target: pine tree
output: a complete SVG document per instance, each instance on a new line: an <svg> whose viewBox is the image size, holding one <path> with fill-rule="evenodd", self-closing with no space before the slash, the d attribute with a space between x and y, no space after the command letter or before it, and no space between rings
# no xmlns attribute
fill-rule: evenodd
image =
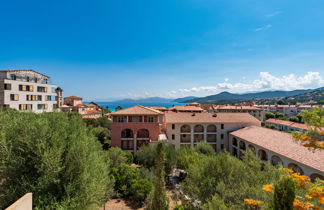
<svg viewBox="0 0 324 210"><path fill-rule="evenodd" d="M152 210L167 210L168 208L168 200L166 195L165 184L165 172L164 168L165 162L165 157L164 144L160 142L157 146L156 151L156 155L155 182L155 186L151 207Z"/></svg>
<svg viewBox="0 0 324 210"><path fill-rule="evenodd" d="M273 205L274 209L279 210L292 210L293 208L293 203L295 199L295 186L293 181L289 178L284 178L280 180L278 184L275 185L274 194L274 201Z"/></svg>

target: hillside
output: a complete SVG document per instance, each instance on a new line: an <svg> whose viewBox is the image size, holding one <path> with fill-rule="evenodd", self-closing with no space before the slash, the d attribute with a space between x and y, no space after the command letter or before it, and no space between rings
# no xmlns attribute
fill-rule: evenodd
<svg viewBox="0 0 324 210"><path fill-rule="evenodd" d="M306 89L308 90L303 90L283 91L267 91L255 93L237 94L235 94L227 92L222 92L218 94L204 97L200 98L197 98L189 100L182 101L182 103L190 103L194 102L203 103L219 103L220 101L227 102L234 101L251 100L266 99L282 97L288 97L306 93L313 91L312 89Z"/></svg>

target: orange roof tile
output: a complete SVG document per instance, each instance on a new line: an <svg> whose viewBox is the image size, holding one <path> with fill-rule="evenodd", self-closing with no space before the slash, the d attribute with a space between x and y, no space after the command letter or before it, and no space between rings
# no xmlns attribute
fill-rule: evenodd
<svg viewBox="0 0 324 210"><path fill-rule="evenodd" d="M271 118L265 121L267 123L271 123L281 125L287 126L295 128L307 130L311 129L311 127L305 124L299 123L288 121L276 119ZM324 128L321 128L321 130L324 130Z"/></svg>
<svg viewBox="0 0 324 210"><path fill-rule="evenodd" d="M65 97L65 99L73 99L82 100L82 98L81 97L73 96L68 96L70 97Z"/></svg>
<svg viewBox="0 0 324 210"><path fill-rule="evenodd" d="M175 106L169 109L169 110L174 111L203 111L203 109L199 107L195 106L191 106L187 105L189 106Z"/></svg>
<svg viewBox="0 0 324 210"><path fill-rule="evenodd" d="M295 142L291 134L274 130L256 126L251 126L229 133L232 135L271 151L278 154L318 170L324 173L324 150L316 150L315 152L311 151L307 148L300 145L299 143Z"/></svg>
<svg viewBox="0 0 324 210"><path fill-rule="evenodd" d="M259 120L247 113L219 113L215 114L211 113L192 113L176 112L178 113L170 112L166 112L165 115L166 123L251 123L254 125L261 125L261 123Z"/></svg>
<svg viewBox="0 0 324 210"><path fill-rule="evenodd" d="M146 107L139 105L138 105L124 109L116 111L110 114L113 115L157 115L164 114L160 112L160 111Z"/></svg>

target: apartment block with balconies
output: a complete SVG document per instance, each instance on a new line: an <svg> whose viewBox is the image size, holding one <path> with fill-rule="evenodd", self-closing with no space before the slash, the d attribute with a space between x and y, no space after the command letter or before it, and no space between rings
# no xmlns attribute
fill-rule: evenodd
<svg viewBox="0 0 324 210"><path fill-rule="evenodd" d="M22 111L32 111L37 113L46 112L50 112L55 110L59 108L62 103L62 98L63 90L56 85L52 84L50 77L40 73L33 70L0 70L0 107L7 108L11 108L16 109Z"/></svg>
<svg viewBox="0 0 324 210"><path fill-rule="evenodd" d="M112 120L113 120L112 127L112 134L111 132L112 140L111 145L119 147L125 151L129 151L135 153L142 146L150 143L154 143L160 140L164 140L163 129L164 118L163 117L163 113L159 111L142 106L138 106L140 105L117 111L111 114Z"/></svg>

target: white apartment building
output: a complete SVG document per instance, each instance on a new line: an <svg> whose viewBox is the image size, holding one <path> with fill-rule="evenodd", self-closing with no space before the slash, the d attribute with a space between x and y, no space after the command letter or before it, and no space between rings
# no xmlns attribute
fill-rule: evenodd
<svg viewBox="0 0 324 210"><path fill-rule="evenodd" d="M230 132L252 125L261 126L261 122L259 120L247 113L201 113L181 113L165 112L165 118L166 132L168 139L168 143L173 144L177 149L181 147L194 147L199 141L204 141L210 144L217 152L222 151L225 149L228 150L228 136Z"/></svg>
<svg viewBox="0 0 324 210"><path fill-rule="evenodd" d="M40 73L33 70L0 70L0 107L7 108L11 108L16 109L22 111L32 111L37 113L46 112L50 112L55 110L59 108L63 103L63 90L56 85L50 83L50 77Z"/></svg>

